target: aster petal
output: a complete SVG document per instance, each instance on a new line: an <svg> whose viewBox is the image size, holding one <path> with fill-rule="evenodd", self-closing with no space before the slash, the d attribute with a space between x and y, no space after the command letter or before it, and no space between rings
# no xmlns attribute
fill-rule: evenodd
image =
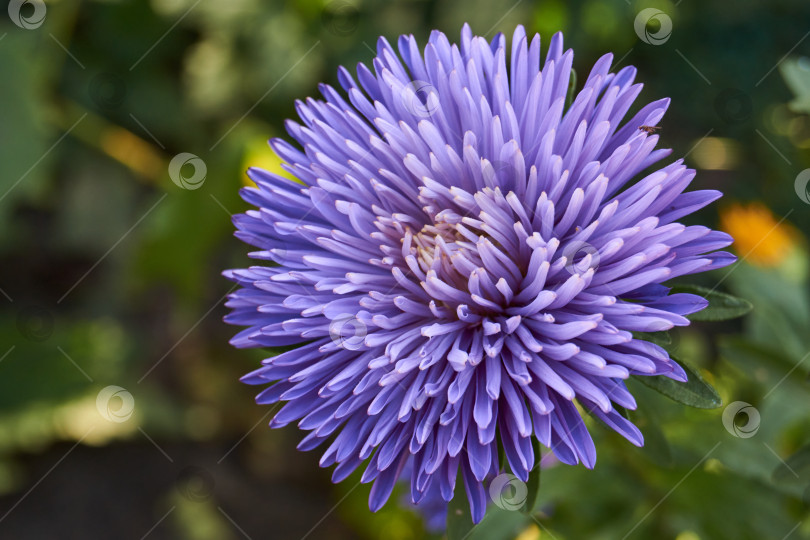
<svg viewBox="0 0 810 540"><path fill-rule="evenodd" d="M733 240L724 233L676 221L719 198L716 190L686 191L696 173L677 160L633 180L671 153L638 127L658 124L670 104L667 98L646 105L622 124L641 90L631 66L610 74L612 54L599 58L567 111L565 106L573 58L559 33L551 38L545 59L540 58L540 37L516 28L508 54L505 36L475 37L465 24L458 47L435 31L422 51L413 36L400 36L396 49L381 37L371 68L359 64L354 75L341 66L337 77L343 92L321 84L322 98L295 102L300 122L288 121L285 127L296 144L275 138L269 144L298 182L252 167L247 174L257 186L241 190L243 199L257 208L234 217L237 237L258 249L249 255L265 264L223 273L240 288L228 296L226 322L245 327L230 342L237 347L298 347L269 358L241 379L248 384L265 386L256 397L258 404L284 403L271 422L273 428L296 422L305 434L298 448L311 451L330 439L319 465L334 468L333 481L340 482L364 464L363 482L371 482L370 509L383 507L399 478L410 480L410 501L442 506L451 499L460 473L476 523L483 518L487 500L485 483L500 471L498 439L512 472L525 481L535 462L532 437L551 448L561 462L594 467L597 451L574 401L635 445L643 445L642 433L616 409L637 407L623 380L631 376L665 376L685 382L687 373L659 346L632 336L635 331L654 332L689 324L685 316L705 308L706 300L692 294L671 294L666 280L729 265L736 259L722 250Z"/></svg>

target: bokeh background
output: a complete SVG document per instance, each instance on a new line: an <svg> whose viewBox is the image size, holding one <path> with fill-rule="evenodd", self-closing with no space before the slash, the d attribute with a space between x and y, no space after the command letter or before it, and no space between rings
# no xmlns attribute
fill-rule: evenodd
<svg viewBox="0 0 810 540"><path fill-rule="evenodd" d="M300 539L432 539L419 514L392 503L376 515L367 510L368 489L354 477L334 487L315 453L298 453L296 428L267 429L272 410L253 405L254 390L237 381L269 352L234 350L226 343L236 330L221 323L230 284L219 275L222 269L247 265L247 247L232 237L231 215L247 208L237 196L248 164L282 171L265 140L283 134L283 119L294 116L294 100L316 95L319 80L336 85L336 68L372 60L377 37L413 33L424 43L432 28L456 37L466 20L478 35L510 34L516 23L545 36L563 30L582 79L599 56L611 50L619 66L634 64L645 86L640 103L670 96L674 101L661 125L662 142L699 171L693 188L721 189L727 196L695 218L733 233L741 263L696 282L750 299L756 310L742 321L697 324L674 335L674 346L717 387L727 405L715 410L686 409L640 385L634 388L645 412L635 416L649 443L642 451L593 425L600 458L594 471L553 465L543 471L542 509L533 518L495 508L472 538L568 539L675 538L679 540L810 538L810 449L810 360L806 233L810 224L810 6L805 0L741 1L459 0L279 0L11 1L0 23L0 538ZM193 183L173 182L168 167L182 153L180 175Z"/></svg>

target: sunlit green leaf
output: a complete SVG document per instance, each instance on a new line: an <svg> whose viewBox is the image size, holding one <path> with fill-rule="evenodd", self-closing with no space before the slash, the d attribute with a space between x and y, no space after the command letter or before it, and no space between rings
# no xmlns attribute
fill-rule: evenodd
<svg viewBox="0 0 810 540"><path fill-rule="evenodd" d="M785 82L794 94L795 99L789 103L790 108L797 113L810 113L810 69L806 58L788 58L778 64L780 71Z"/></svg>

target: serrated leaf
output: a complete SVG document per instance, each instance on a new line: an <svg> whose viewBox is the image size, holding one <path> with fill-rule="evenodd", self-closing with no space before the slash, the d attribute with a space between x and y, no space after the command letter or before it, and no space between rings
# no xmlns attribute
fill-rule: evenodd
<svg viewBox="0 0 810 540"><path fill-rule="evenodd" d="M677 285L672 287L672 293L686 293L698 295L709 301L709 305L704 309L688 316L689 319L695 321L718 321L732 319L740 317L748 313L753 309L753 305L747 300L714 290L694 285Z"/></svg>
<svg viewBox="0 0 810 540"><path fill-rule="evenodd" d="M532 513L539 497L541 480L541 468L540 464L542 456L540 443L536 437L532 437L532 445L535 457L535 464L533 468L529 473L528 483L526 483L527 489L527 498L521 511L527 514Z"/></svg>
<svg viewBox="0 0 810 540"><path fill-rule="evenodd" d="M463 480L460 471L456 481L454 497L448 504L447 513L447 536L448 540L461 540L467 538L475 526L472 520L471 509L470 509Z"/></svg>
<svg viewBox="0 0 810 540"><path fill-rule="evenodd" d="M778 483L797 484L806 485L810 474L810 444L801 448L782 463L773 471L772 476L773 481Z"/></svg>
<svg viewBox="0 0 810 540"><path fill-rule="evenodd" d="M722 400L717 392L697 371L684 362L673 358L682 366L688 377L688 381L684 383L679 382L664 376L634 376L638 381L678 402L692 407L708 409L716 408L722 406Z"/></svg>

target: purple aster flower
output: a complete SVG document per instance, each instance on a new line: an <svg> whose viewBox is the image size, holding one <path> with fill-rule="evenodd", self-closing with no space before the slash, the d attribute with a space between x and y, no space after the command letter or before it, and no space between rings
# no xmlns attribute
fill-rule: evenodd
<svg viewBox="0 0 810 540"><path fill-rule="evenodd" d="M325 84L320 87L324 99L296 103L301 122L288 121L287 130L298 146L276 138L269 143L299 183L256 168L247 172L257 187L242 190L244 199L258 208L235 217L238 237L259 249L251 257L272 263L224 273L242 287L229 297L227 322L248 327L233 338L235 347L297 347L270 358L242 380L267 387L256 397L259 404L285 403L269 425L279 427L294 422L307 433L298 447L307 451L324 444L321 466L335 466L333 480L338 483L364 464L362 482L373 482L369 506L376 511L385 503L406 464L411 467L410 494L414 504L429 496L450 500L460 470L475 521L483 519L487 496L483 481L500 473L499 439L511 472L525 481L537 461L532 438L552 449L560 462L594 467L597 452L576 403L636 445L643 445L642 433L616 409L637 407L623 381L631 375L662 375L685 382L685 372L661 347L632 335L690 324L685 316L707 306L701 296L671 293L663 281L731 264L735 257L716 250L731 244L730 236L701 226L683 226L678 220L720 197L719 191L685 191L696 173L678 160L635 180L640 173L671 153L655 147L659 137L646 128L660 122L670 100L663 99L644 106L627 123L622 121L641 89L630 66L610 74L612 54L599 59L567 110L565 106L574 53L563 50L562 34L553 35L541 67L541 39L517 28L508 52L503 34L489 42L463 27L460 45L451 45L443 33L433 32L423 54L412 36L401 36L397 52L381 37L372 71L360 63L356 80L342 67L337 74L345 95Z"/></svg>

